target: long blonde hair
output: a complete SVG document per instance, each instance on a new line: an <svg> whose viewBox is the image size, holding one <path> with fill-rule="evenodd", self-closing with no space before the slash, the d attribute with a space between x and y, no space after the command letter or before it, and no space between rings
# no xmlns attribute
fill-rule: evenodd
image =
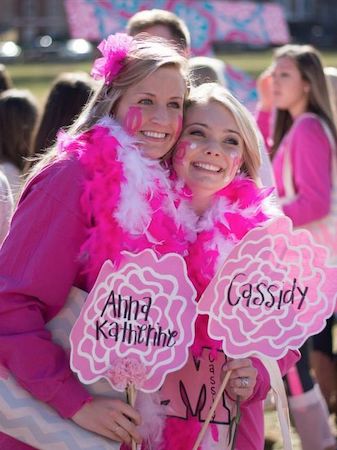
<svg viewBox="0 0 337 450"><path fill-rule="evenodd" d="M335 109L331 100L331 93L329 90L319 52L313 47L309 45L286 45L276 49L274 57L276 60L284 57L291 58L295 63L301 75L303 80L310 84L307 112L316 113L328 126L336 142L337 141L336 118ZM274 156L284 136L292 126L293 120L290 114L287 110L283 110L277 109L276 112L272 151L272 157Z"/></svg>
<svg viewBox="0 0 337 450"><path fill-rule="evenodd" d="M243 163L241 170L257 183L259 180L259 170L261 163L259 147L258 129L253 118L247 109L225 88L216 83L205 83L193 88L192 88L188 98L185 104L185 111L194 106L211 102L218 102L231 112L238 127L244 142Z"/></svg>
<svg viewBox="0 0 337 450"><path fill-rule="evenodd" d="M110 84L106 84L102 81L100 86L94 94L89 102L84 108L78 118L68 130L68 133L73 136L89 129L104 117L109 115L113 117L119 102L128 88L140 82L144 79L152 74L158 69L164 66L170 66L177 67L186 81L186 88L188 85L188 72L187 61L177 50L174 46L165 40L158 37L153 37L144 33L140 34L133 38L133 43L123 63L123 67ZM55 145L44 154L29 175L29 179L43 168L55 160L57 155L57 150Z"/></svg>

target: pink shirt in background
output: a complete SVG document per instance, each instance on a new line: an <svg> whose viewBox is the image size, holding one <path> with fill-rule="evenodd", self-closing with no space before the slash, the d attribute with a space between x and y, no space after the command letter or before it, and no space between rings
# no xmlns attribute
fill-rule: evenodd
<svg viewBox="0 0 337 450"><path fill-rule="evenodd" d="M330 198L332 186L331 167L332 149L328 138L318 117L310 113L306 113L295 120L289 132L285 135L273 160L273 166L278 194L281 199L286 195L283 182L283 168L285 152L289 152L293 176L293 184L297 195L294 199L283 204L282 208L285 214L292 219L294 226L302 226L326 216L330 209ZM267 145L270 129L270 120L271 114L259 110L257 117L258 124Z"/></svg>

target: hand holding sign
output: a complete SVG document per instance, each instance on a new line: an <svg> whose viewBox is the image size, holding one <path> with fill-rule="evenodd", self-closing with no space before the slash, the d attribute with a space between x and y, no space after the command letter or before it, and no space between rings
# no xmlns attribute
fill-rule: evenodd
<svg viewBox="0 0 337 450"><path fill-rule="evenodd" d="M122 252L123 258L121 267L117 272L110 261L104 262L93 289L89 294L81 313L70 334L71 350L71 366L83 383L93 383L103 376L117 390L122 391L126 390L129 403L134 406L136 395L136 388L146 392L154 392L160 388L167 374L184 366L188 358L188 347L194 342L194 326L196 318L196 292L187 275L186 264L181 256L174 254L168 254L158 259L153 250L146 250L136 255L126 252Z"/></svg>
<svg viewBox="0 0 337 450"><path fill-rule="evenodd" d="M268 222L266 225L251 230L231 252L226 261L204 292L198 304L198 312L209 316L208 333L211 338L222 341L222 347L225 354L234 358L260 355L278 359L284 356L289 349L297 349L312 335L317 333L323 329L327 318L331 316L335 307L337 296L337 285L336 268L328 265L328 257L326 249L315 244L310 234L304 230L293 231L290 219L283 217ZM193 449L198 448L216 406L215 400ZM227 384L228 373L218 393L218 399Z"/></svg>

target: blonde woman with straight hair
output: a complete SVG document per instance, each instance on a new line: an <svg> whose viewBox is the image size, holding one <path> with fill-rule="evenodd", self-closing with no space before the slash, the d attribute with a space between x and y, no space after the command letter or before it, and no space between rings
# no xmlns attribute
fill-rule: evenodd
<svg viewBox="0 0 337 450"><path fill-rule="evenodd" d="M111 440L130 444L132 440L138 443L144 438L138 427L142 420L139 412L124 401L91 395L73 374L69 364L69 355L53 341L46 325L64 306L70 289L74 286L89 293L102 265L109 258L117 268L124 249L136 253L149 247L160 254L171 251L182 253L182 241L176 223L176 214L162 160L175 144L181 130L184 100L187 92L186 61L172 46L162 40L143 36L133 38L123 33L110 36L100 44L101 58L96 59L91 76L102 81L97 92L68 133L59 134L57 143L34 167L16 210L10 231L0 253L0 271L2 279L0 291L0 362L32 396L51 407L65 420L70 419L80 427ZM26 445L4 434L0 434L0 448L28 449ZM16 437L21 438L21 427Z"/></svg>
<svg viewBox="0 0 337 450"><path fill-rule="evenodd" d="M286 45L276 50L274 60L271 66L259 79L260 103L257 120L270 148L277 188L284 213L291 218L295 227L305 227L311 231L315 240L326 247L332 262L337 256L337 213L336 209L337 193L337 175L336 168L337 136L335 115L319 52L310 45ZM309 345L305 344L301 349L302 357L294 370L287 376L289 391L289 404L297 430L301 438L303 450L331 450L336 448L336 442L329 427L327 406L318 386L310 375L309 356ZM319 338L314 335L313 340L315 347Z"/></svg>
<svg viewBox="0 0 337 450"><path fill-rule="evenodd" d="M206 83L192 89L185 105L184 126L172 158L173 174L177 192L180 196L178 211L190 242L186 259L189 276L197 290L199 298L210 281L224 262L233 246L251 229L263 223L276 212L268 200L270 189L262 188L258 177L260 162L258 131L253 118L246 108L222 86L212 83ZM204 450L244 449L261 450L264 444L263 402L270 388L270 378L267 370L258 358L240 358L229 361L222 350L221 342L210 339L207 332L207 315L198 315L195 340L190 353L190 363L177 372L167 377L161 392L163 402L169 398L169 392L180 393L181 398L169 403L164 432L164 450L192 450L202 427L210 407L208 398L219 389L216 385L224 371L232 371L228 385L209 425L200 448ZM283 375L298 359L298 352L291 351L278 362ZM236 432L230 430L234 424L238 397L241 404L241 421ZM192 398L199 399L196 405Z"/></svg>

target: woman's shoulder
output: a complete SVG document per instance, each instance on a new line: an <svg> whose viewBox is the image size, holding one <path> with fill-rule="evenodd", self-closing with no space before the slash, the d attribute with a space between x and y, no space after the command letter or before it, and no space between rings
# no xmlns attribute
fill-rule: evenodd
<svg viewBox="0 0 337 450"><path fill-rule="evenodd" d="M322 148L330 149L329 152L335 146L332 132L324 120L316 114L312 113L305 113L298 117L294 123L289 135L293 143L299 145L301 148L304 144L309 152L312 147L315 152L318 144L322 150Z"/></svg>
<svg viewBox="0 0 337 450"><path fill-rule="evenodd" d="M22 197L23 199L31 191L38 191L47 196L62 199L62 201L67 198L76 196L77 198L83 187L83 182L84 178L83 169L79 160L75 155L64 155L64 156L55 160L38 171L29 181L25 187Z"/></svg>
<svg viewBox="0 0 337 450"><path fill-rule="evenodd" d="M0 167L0 195L6 194L10 192L9 182L8 182L7 178L4 173Z"/></svg>
<svg viewBox="0 0 337 450"><path fill-rule="evenodd" d="M12 178L17 178L20 174L20 170L12 163L8 161L3 161L5 162L0 163L0 171L1 169L9 181Z"/></svg>
<svg viewBox="0 0 337 450"><path fill-rule="evenodd" d="M323 122L321 118L317 114L310 112L306 112L297 117L293 125L293 131L297 133L308 133L315 132L313 133L319 132L324 133Z"/></svg>
<svg viewBox="0 0 337 450"><path fill-rule="evenodd" d="M21 175L20 171L15 165L8 161L7 161L0 163L0 170L4 173L13 192L17 193L18 190L20 190L21 180Z"/></svg>

